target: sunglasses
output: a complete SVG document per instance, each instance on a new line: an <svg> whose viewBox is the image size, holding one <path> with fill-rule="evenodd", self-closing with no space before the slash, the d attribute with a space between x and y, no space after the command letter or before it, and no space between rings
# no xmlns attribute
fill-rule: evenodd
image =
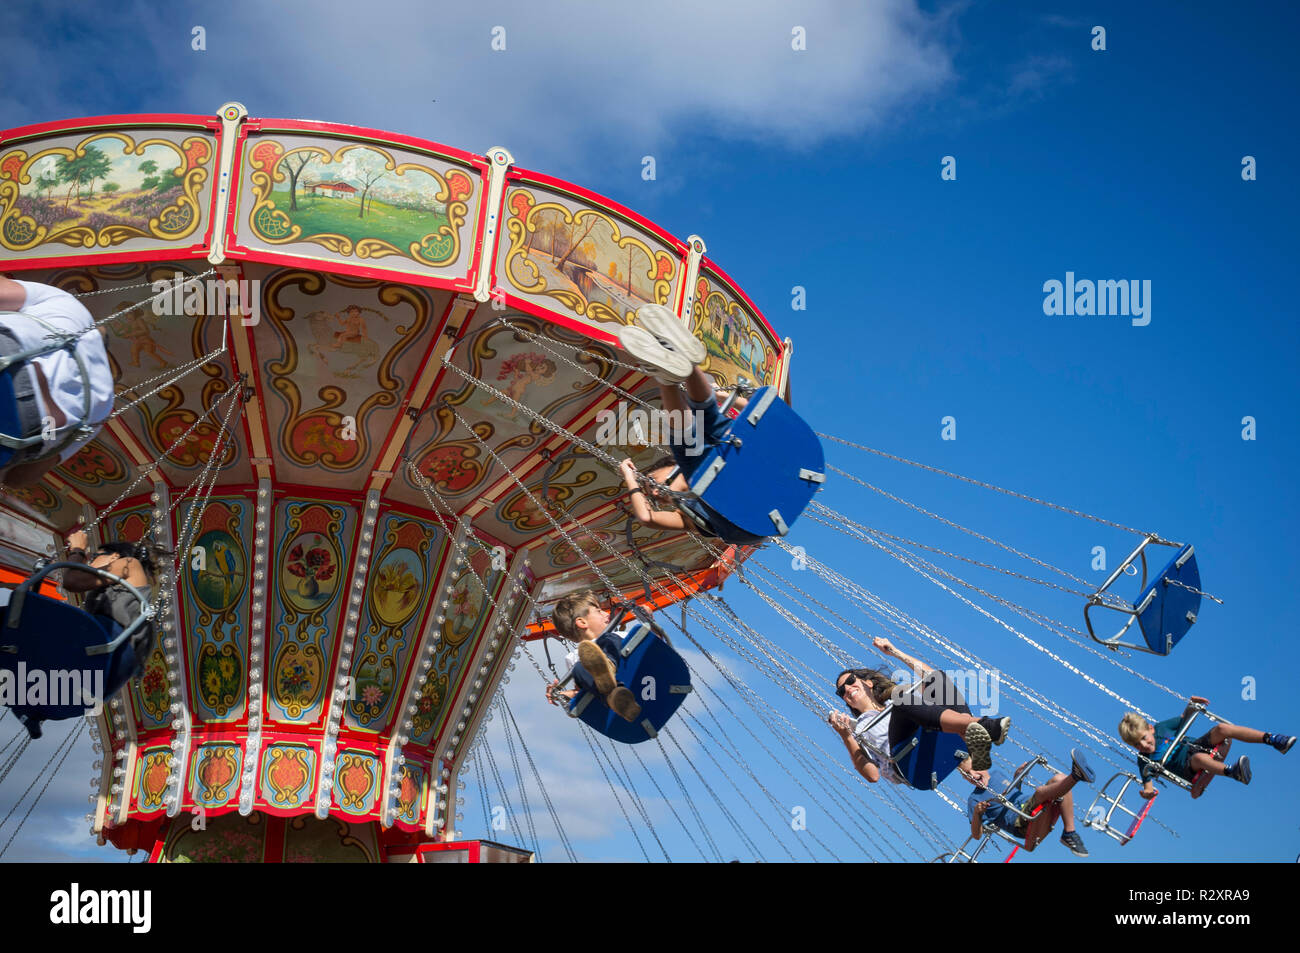
<svg viewBox="0 0 1300 953"><path fill-rule="evenodd" d="M857 676L850 674L841 685L837 687L836 691L837 697L844 698L847 687L859 682Z"/></svg>

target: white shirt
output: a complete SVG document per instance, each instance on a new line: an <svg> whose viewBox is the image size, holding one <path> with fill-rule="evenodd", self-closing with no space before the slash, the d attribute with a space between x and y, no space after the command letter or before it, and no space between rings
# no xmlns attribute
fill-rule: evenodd
<svg viewBox="0 0 1300 953"><path fill-rule="evenodd" d="M567 653L564 660L565 664L569 670L572 670L579 660L578 650L575 643L573 650ZM630 630L636 622L627 625L617 630L613 634L620 640L626 639Z"/></svg>
<svg viewBox="0 0 1300 953"><path fill-rule="evenodd" d="M86 308L73 296L59 289L44 284L18 280L26 292L26 301L20 312L5 313L2 320L24 350L47 343L50 334L90 331L80 338L76 350L85 365L89 380L84 382L74 356L63 348L32 359L49 382L50 396L67 417L66 428L73 429L84 423L84 387L89 386L91 395L89 420L85 422L97 430L112 413L114 401L113 379L102 335L94 327L94 319ZM60 453L60 462L66 461L93 438L92 434L67 444ZM38 387L35 397L42 420L49 415L49 409Z"/></svg>
<svg viewBox="0 0 1300 953"><path fill-rule="evenodd" d="M884 753L890 751L889 738L890 716L883 717L869 729L864 728L874 719L881 715L880 710L866 712L858 717L854 730L854 734L867 757L879 768L882 777L897 785L903 783L893 764ZM859 733L859 726L864 730Z"/></svg>

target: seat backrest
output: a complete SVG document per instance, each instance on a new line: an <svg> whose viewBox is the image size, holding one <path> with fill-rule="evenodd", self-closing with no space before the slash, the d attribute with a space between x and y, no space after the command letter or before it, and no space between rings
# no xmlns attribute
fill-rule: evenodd
<svg viewBox="0 0 1300 953"><path fill-rule="evenodd" d="M30 686L33 673L40 672L46 686L46 699L52 701L56 681L61 685L78 684L86 694L102 687L102 700L107 700L129 677L136 664L128 639L111 654L87 654L87 649L105 645L121 631L118 624L103 616L92 615L73 605L31 592L26 595L18 627L10 628L7 623L12 606L0 607L0 669L10 670L16 680L21 673ZM45 704L22 706L21 711L44 721L80 716L89 706L76 704L74 698L71 704Z"/></svg>
<svg viewBox="0 0 1300 953"><path fill-rule="evenodd" d="M762 537L783 535L801 514L824 479L824 454L819 440L810 426L779 398L771 386L757 389L739 415L733 420L721 445L710 449L694 473L691 491L728 521L748 533ZM733 445L737 437L741 446Z"/></svg>
<svg viewBox="0 0 1300 953"><path fill-rule="evenodd" d="M927 729L918 729L915 735L894 748L894 753L896 768L915 789L930 790L935 788L959 765L954 754L963 747L963 740L960 735Z"/></svg>
<svg viewBox="0 0 1300 953"><path fill-rule="evenodd" d="M690 691L689 670L680 655L642 621L631 627L623 640L616 671L616 679L630 689L643 710L635 722L628 722L608 708L603 699L587 692L581 692L569 704L569 710L596 731L616 741L633 744L651 739L669 721Z"/></svg>
<svg viewBox="0 0 1300 953"><path fill-rule="evenodd" d="M0 433L15 438L21 438L25 436L19 414L18 404L14 393L13 374L21 370L19 364L0 372ZM15 451L0 444L0 466L7 464L14 455Z"/></svg>
<svg viewBox="0 0 1300 953"><path fill-rule="evenodd" d="M1138 609L1138 621L1144 640L1153 653L1167 655L1189 631L1196 619L1201 605L1200 577L1192 544L1187 544L1180 549L1158 575L1152 579L1134 604ZM1170 579L1180 584L1171 586Z"/></svg>

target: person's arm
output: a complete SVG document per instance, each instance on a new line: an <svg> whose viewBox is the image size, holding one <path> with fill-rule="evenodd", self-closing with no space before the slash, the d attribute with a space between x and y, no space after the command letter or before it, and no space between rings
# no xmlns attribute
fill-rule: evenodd
<svg viewBox="0 0 1300 953"><path fill-rule="evenodd" d="M932 671L931 667L897 649L888 639L878 637L873 640L873 644L883 653L900 661L920 677L924 677Z"/></svg>
<svg viewBox="0 0 1300 953"><path fill-rule="evenodd" d="M102 584L100 577L90 573L85 573L74 570L64 570L62 586L67 592L80 593L99 588ZM67 552L64 561L90 565L90 556L86 549L89 539L85 531L77 530L67 537Z"/></svg>
<svg viewBox="0 0 1300 953"><path fill-rule="evenodd" d="M983 823L982 819L985 811L990 801L983 801L977 803L971 814L970 820L971 826L971 836L976 838L983 837Z"/></svg>
<svg viewBox="0 0 1300 953"><path fill-rule="evenodd" d="M635 467L630 460L626 460L619 466L626 487L629 491L630 503L634 517L643 525L669 529L681 530L686 528L685 517L676 510L666 511L657 511L650 508L645 493L637 483Z"/></svg>
<svg viewBox="0 0 1300 953"><path fill-rule="evenodd" d="M1196 712L1196 705L1208 706L1209 702L1208 699L1200 696L1190 696L1189 701L1189 705L1185 708L1181 719L1184 721Z"/></svg>
<svg viewBox="0 0 1300 953"><path fill-rule="evenodd" d="M854 767L869 783L879 783L881 776L880 769L874 762L852 734L853 721L848 716L838 712L833 712L829 719L832 726L840 735L844 742Z"/></svg>
<svg viewBox="0 0 1300 953"><path fill-rule="evenodd" d="M17 312L21 310L27 301L27 291L18 281L0 276L0 310Z"/></svg>

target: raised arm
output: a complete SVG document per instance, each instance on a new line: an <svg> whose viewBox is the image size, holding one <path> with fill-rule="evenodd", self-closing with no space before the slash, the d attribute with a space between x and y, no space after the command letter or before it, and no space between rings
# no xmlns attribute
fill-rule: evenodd
<svg viewBox="0 0 1300 953"><path fill-rule="evenodd" d="M878 637L873 639L873 645L883 653L900 661L920 677L924 677L932 671L931 667L915 658L910 656L896 648L888 639Z"/></svg>

